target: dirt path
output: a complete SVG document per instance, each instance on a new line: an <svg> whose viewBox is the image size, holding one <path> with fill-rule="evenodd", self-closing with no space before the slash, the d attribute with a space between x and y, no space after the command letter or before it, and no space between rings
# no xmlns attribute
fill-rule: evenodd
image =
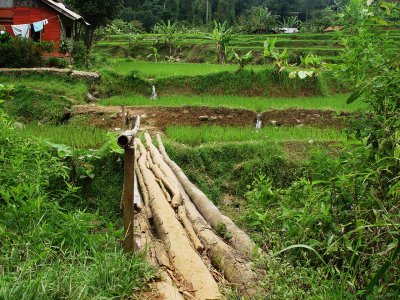
<svg viewBox="0 0 400 300"><path fill-rule="evenodd" d="M223 126L254 126L258 115L253 111L242 109L220 108L196 107L188 106L186 107L126 107L130 115L142 115L142 126L149 129L154 128L164 131L169 126L179 125L184 126L218 125ZM310 126L322 128L343 128L344 125L343 118L349 115L349 113L342 113L338 114L333 111L323 110L325 111L317 110L295 109L277 110L267 110L260 115L263 122L263 126ZM121 108L117 106L99 106L94 104L74 106L73 111L74 115L84 115L88 117L88 122L93 125L107 129L121 127Z"/></svg>

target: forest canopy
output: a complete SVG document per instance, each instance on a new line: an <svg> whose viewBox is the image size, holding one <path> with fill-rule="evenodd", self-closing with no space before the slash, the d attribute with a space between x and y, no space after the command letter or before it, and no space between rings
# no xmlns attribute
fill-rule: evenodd
<svg viewBox="0 0 400 300"><path fill-rule="evenodd" d="M202 25L216 20L220 22L227 22L231 25L237 22L241 16L244 16L256 7L266 9L273 15L281 19L289 17L298 17L300 20L305 21L312 17L313 13L326 9L330 9L336 11L345 4L348 0L340 0L336 1L332 0L125 0L125 6L121 13L120 17L125 21L137 21L147 30L151 28L156 23L163 20L180 21L187 22L188 25Z"/></svg>

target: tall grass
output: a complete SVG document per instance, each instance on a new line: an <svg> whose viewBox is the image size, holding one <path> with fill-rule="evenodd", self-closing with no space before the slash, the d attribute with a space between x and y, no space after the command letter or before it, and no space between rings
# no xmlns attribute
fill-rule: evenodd
<svg viewBox="0 0 400 300"><path fill-rule="evenodd" d="M120 247L124 232L118 229L118 223L101 215L94 206L101 198L81 197L80 190L89 188L91 182L86 180L78 181L75 175L86 173L91 168L90 161L83 158L60 159L45 143L21 135L12 124L11 120L0 110L0 157L1 162L0 185L0 299L42 300L63 299L131 299L137 292L145 289L149 280L154 276L155 270L145 262L144 255L127 256ZM108 194L111 185L117 180L118 174L102 184L102 194ZM112 197L108 198L107 205L114 199L118 199L118 195L114 192ZM92 171L99 175L103 171L99 168ZM99 159L92 156L91 161Z"/></svg>
<svg viewBox="0 0 400 300"><path fill-rule="evenodd" d="M87 83L71 78L64 78L59 76L51 75L39 75L29 74L31 75L13 76L0 75L0 84L12 84L20 86L21 85L28 87L34 90L43 92L49 94L53 94L59 96L64 96L74 100L77 102L83 102L88 91Z"/></svg>
<svg viewBox="0 0 400 300"><path fill-rule="evenodd" d="M283 142L292 141L339 141L345 139L345 134L335 129L323 129L308 127L265 127L258 131L250 127L233 127L211 126L190 127L188 126L173 126L166 129L167 136L172 140L183 144L196 145L207 143L232 142L259 141Z"/></svg>
<svg viewBox="0 0 400 300"><path fill-rule="evenodd" d="M27 137L39 137L57 144L63 144L80 149L99 148L105 143L106 139L106 132L105 130L93 127L80 127L64 125L60 126L44 125L28 124L24 129L20 131L21 135Z"/></svg>
<svg viewBox="0 0 400 300"><path fill-rule="evenodd" d="M354 102L351 104L346 104L347 95L339 94L324 97L292 98L277 98L255 97L229 96L214 96L210 95L198 96L184 96L180 95L166 96L161 97L155 101L141 95L123 95L115 96L100 101L99 104L109 106L118 106L122 105L127 106L149 106L170 107L193 106L216 107L227 107L247 109L260 112L269 109L283 109L294 108L313 109L343 111L354 111L360 109L366 109L362 102Z"/></svg>

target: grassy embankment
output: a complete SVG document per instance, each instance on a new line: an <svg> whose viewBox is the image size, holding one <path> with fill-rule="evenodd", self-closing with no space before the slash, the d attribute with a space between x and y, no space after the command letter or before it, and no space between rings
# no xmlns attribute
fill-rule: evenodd
<svg viewBox="0 0 400 300"><path fill-rule="evenodd" d="M310 142L314 141L318 142L329 141L340 141L346 138L345 134L337 130L327 128L323 129L308 127L265 127L259 130L249 127L240 128L234 127L208 126L195 127L181 126L176 126L172 127L168 127L166 131L167 136L172 140L179 143L195 146L207 143L245 142L250 141L279 142L290 142L295 141Z"/></svg>

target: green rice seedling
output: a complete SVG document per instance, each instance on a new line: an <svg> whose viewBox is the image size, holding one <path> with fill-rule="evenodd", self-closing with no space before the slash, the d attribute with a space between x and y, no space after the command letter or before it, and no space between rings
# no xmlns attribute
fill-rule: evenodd
<svg viewBox="0 0 400 300"><path fill-rule="evenodd" d="M38 137L52 142L58 144L63 144L82 149L95 148L99 148L107 141L106 135L106 131L104 130L93 127L79 127L63 125L62 126L42 125L28 124L21 132L21 134L27 137Z"/></svg>
<svg viewBox="0 0 400 300"><path fill-rule="evenodd" d="M117 59L114 65L112 65L111 70L119 74L125 75L137 70L144 76L150 78L157 78L177 76L194 76L220 72L225 71L236 71L237 67L234 65L203 64L185 63L175 63L165 62L159 63L139 61L128 59ZM247 66L246 69L263 70L263 66Z"/></svg>
<svg viewBox="0 0 400 300"><path fill-rule="evenodd" d="M141 95L133 94L135 95L127 95L115 96L100 101L99 104L109 106L148 106L171 107L193 106L216 107L222 107L241 108L261 112L270 109L288 109L293 108L312 109L342 111L353 111L366 108L361 102L355 102L351 104L346 104L346 100L349 96L345 94L337 94L324 97L280 98L254 97L230 96L214 96L210 95L198 96L184 96L180 95L162 96L156 101L150 101L149 98Z"/></svg>
<svg viewBox="0 0 400 300"><path fill-rule="evenodd" d="M211 126L190 127L186 126L174 126L172 127L168 127L166 131L168 137L172 140L183 144L196 145L207 143L239 142L254 141L278 142L299 141L311 142L316 141L339 141L345 139L345 134L335 129L323 129L308 127L265 127L258 131L250 127L233 127Z"/></svg>

